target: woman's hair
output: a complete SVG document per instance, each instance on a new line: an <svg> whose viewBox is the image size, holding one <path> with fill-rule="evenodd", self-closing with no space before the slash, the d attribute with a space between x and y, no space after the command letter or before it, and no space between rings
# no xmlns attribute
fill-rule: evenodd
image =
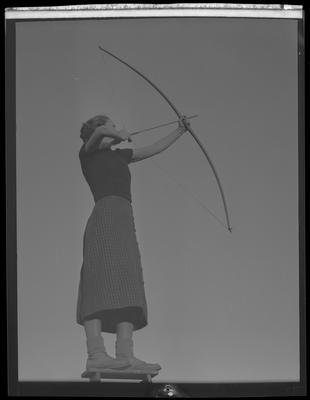
<svg viewBox="0 0 310 400"><path fill-rule="evenodd" d="M109 118L107 116L103 115L96 115L84 123L82 123L82 126L80 130L80 137L83 141L84 143L87 142L94 130L99 126L103 125L107 122Z"/></svg>

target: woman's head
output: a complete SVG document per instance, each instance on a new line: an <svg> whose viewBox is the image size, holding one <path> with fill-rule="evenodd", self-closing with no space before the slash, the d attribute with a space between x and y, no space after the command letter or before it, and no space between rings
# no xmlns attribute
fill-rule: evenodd
<svg viewBox="0 0 310 400"><path fill-rule="evenodd" d="M110 121L109 117L108 117L104 115L96 115L84 123L83 123L81 128L80 131L80 138L84 141L82 142L86 143L96 128L99 126L105 125L108 121Z"/></svg>

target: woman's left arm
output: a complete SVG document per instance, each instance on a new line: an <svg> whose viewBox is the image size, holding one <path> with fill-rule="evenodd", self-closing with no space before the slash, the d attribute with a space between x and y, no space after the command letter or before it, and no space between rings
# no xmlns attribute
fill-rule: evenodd
<svg viewBox="0 0 310 400"><path fill-rule="evenodd" d="M131 161L133 163L150 157L160 153L169 147L178 139L182 136L185 131L187 131L186 125L180 122L179 127L165 137L157 141L151 145L143 147L133 149L133 153ZM187 122L188 126L190 124Z"/></svg>

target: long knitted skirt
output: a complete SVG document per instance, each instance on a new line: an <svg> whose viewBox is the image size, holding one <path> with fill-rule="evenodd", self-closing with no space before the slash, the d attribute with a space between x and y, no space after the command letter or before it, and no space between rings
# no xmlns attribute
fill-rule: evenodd
<svg viewBox="0 0 310 400"><path fill-rule="evenodd" d="M76 315L76 322L82 326L85 320L96 319L101 319L101 332L116 333L117 323L122 322L132 322L135 331L147 326L147 307L140 253L137 241L133 212L131 204L127 199L119 196L109 195L96 202L86 225L83 238L83 261L80 274Z"/></svg>

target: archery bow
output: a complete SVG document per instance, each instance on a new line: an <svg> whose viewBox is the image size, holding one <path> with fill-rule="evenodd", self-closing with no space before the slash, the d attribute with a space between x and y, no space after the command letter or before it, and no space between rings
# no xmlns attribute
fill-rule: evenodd
<svg viewBox="0 0 310 400"><path fill-rule="evenodd" d="M220 190L221 196L223 202L227 224L227 228L231 233L232 229L230 223L227 206L225 197L223 189L218 175L214 165L209 155L206 150L203 146L199 139L193 131L191 127L187 125L187 129L195 140L204 154L208 161L211 167L216 179L218 186ZM108 54L128 67L135 72L150 84L167 102L176 114L181 121L184 117L176 107L167 96L163 93L161 89L156 85L147 77L135 68L122 59L117 56L109 51L103 48L99 45L99 49L104 52Z"/></svg>

